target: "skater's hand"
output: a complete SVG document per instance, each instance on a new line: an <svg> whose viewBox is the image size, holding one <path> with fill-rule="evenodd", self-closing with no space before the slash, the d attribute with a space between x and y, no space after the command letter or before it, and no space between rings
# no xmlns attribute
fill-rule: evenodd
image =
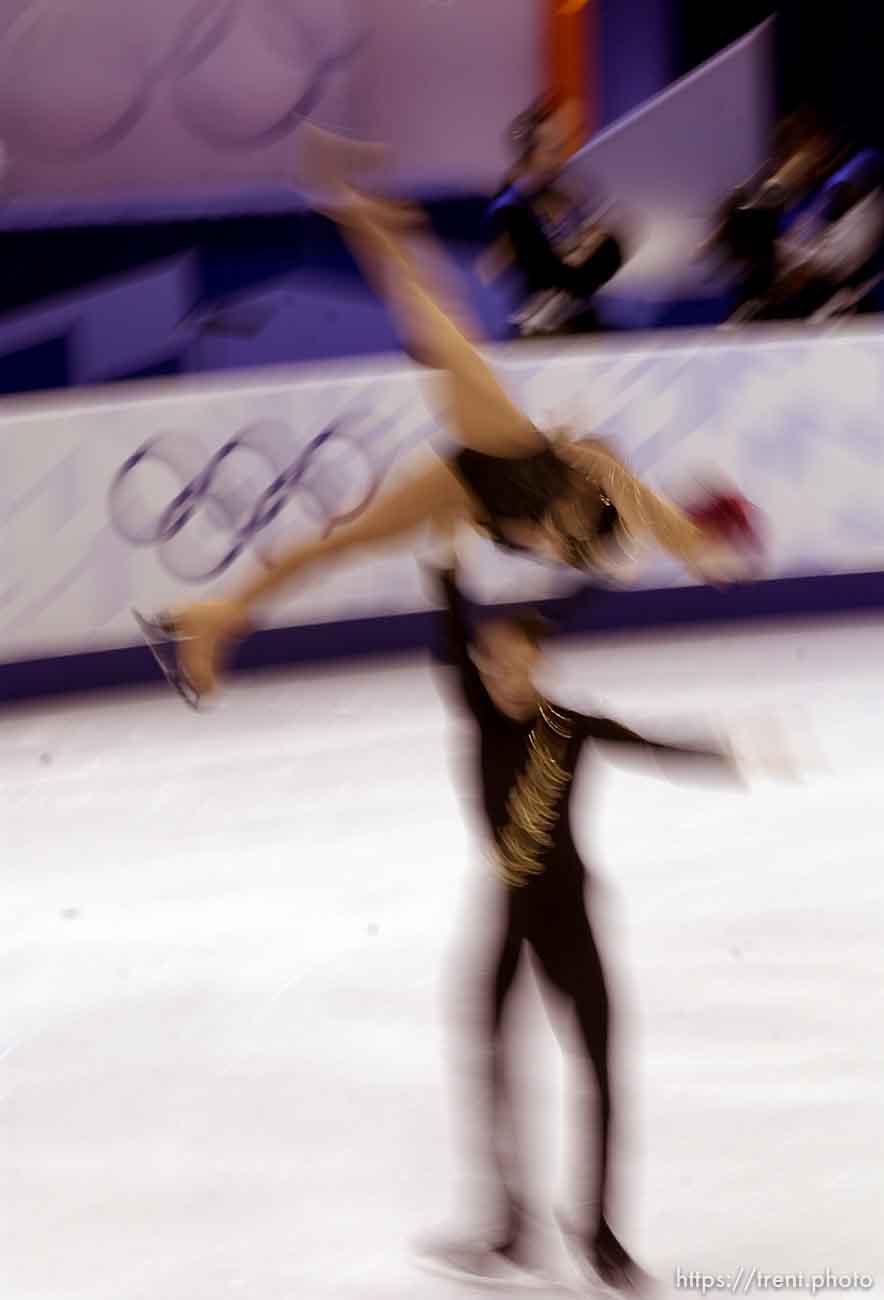
<svg viewBox="0 0 884 1300"><path fill-rule="evenodd" d="M317 209L338 225L359 252L359 261L368 259L377 274L383 276L383 269L393 249L402 251L406 239L412 256L422 240L426 243L428 228L426 215L415 205L369 195L348 184L342 184L331 200L321 205L317 203ZM451 295L435 281L433 286L439 300L456 320L457 309L446 298ZM407 353L422 364L428 364L420 354L420 346L412 340L406 348ZM424 265L423 272L429 277L428 265ZM424 256L425 264L431 260Z"/></svg>
<svg viewBox="0 0 884 1300"><path fill-rule="evenodd" d="M787 742L782 727L766 718L763 722L731 730L728 740L728 750L735 767L747 784L762 780L772 780L787 783L802 783L803 773L794 750Z"/></svg>

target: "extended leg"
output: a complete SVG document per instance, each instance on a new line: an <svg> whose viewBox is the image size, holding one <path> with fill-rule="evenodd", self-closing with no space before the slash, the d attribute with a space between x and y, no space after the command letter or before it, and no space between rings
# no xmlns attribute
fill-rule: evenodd
<svg viewBox="0 0 884 1300"><path fill-rule="evenodd" d="M234 638L247 632L253 608L319 565L337 560L343 555L394 541L431 522L439 526L468 514L471 506L467 494L447 464L440 461L418 471L380 496L359 518L321 539L299 544L282 553L264 571L235 590L227 601L194 605L173 614L173 623L182 639L178 647L179 665L197 694L206 694L213 689L225 649Z"/></svg>
<svg viewBox="0 0 884 1300"><path fill-rule="evenodd" d="M441 306L426 276L401 239L397 239L384 221L384 206L366 203L351 191L353 203L346 211L335 214L344 235L366 275L400 320L403 332L424 363L444 372L451 417L457 437L469 448L501 457L515 457L532 453L544 444L532 422L514 405L468 335Z"/></svg>

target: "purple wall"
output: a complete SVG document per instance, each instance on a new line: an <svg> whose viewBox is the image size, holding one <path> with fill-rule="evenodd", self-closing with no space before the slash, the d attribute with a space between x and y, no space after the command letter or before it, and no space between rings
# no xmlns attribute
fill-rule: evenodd
<svg viewBox="0 0 884 1300"><path fill-rule="evenodd" d="M444 0L407 4L400 0L153 0L80 0L49 6L41 0L8 0L0 9L0 138L8 160L2 182L7 200L56 202L95 198L113 205L201 196L207 210L237 194L285 193L298 178L294 140L304 116L323 125L363 131L392 145L394 175L406 185L437 191L494 185L504 164L503 130L512 116L541 89L544 69L537 0Z"/></svg>
<svg viewBox="0 0 884 1300"><path fill-rule="evenodd" d="M675 59L672 28L673 20L671 0L601 0L600 45L601 112L599 126L606 127L664 89L675 76Z"/></svg>

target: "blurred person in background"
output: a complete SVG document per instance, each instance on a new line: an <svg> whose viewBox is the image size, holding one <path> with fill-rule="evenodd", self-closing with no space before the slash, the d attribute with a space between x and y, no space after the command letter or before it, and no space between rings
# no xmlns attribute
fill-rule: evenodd
<svg viewBox="0 0 884 1300"><path fill-rule="evenodd" d="M817 319L875 307L884 232L883 166L878 152L844 143L809 109L801 109L778 125L773 161L761 174L737 189L723 204L705 250L717 252L735 273L737 302L730 322Z"/></svg>
<svg viewBox="0 0 884 1300"><path fill-rule="evenodd" d="M584 331L598 328L598 318L591 304L595 294L621 269L626 256L623 230L615 231L611 223L615 209L598 194L573 192L560 178L569 157L570 107L543 98L515 119L508 131L508 143L515 157L512 168L488 209L487 228L494 243L480 265L480 274L489 279L507 269L515 270L520 281L521 303L510 320L521 335Z"/></svg>

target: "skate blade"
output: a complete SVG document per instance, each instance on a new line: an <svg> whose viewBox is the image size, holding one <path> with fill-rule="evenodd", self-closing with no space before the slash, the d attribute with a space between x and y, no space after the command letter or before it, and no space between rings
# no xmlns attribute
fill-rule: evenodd
<svg viewBox="0 0 884 1300"><path fill-rule="evenodd" d="M132 613L147 646L166 680L188 706L195 711L201 711L201 696L178 665L176 647L184 638L177 634L171 621L161 616L151 619L144 616L134 607Z"/></svg>
<svg viewBox="0 0 884 1300"><path fill-rule="evenodd" d="M486 1290L534 1293L543 1292L565 1293L570 1289L565 1284L552 1277L520 1271L514 1267L512 1275L499 1277L478 1274L436 1258L415 1252L412 1256L413 1264L425 1273Z"/></svg>
<svg viewBox="0 0 884 1300"><path fill-rule="evenodd" d="M626 1297L634 1297L638 1300L651 1300L656 1290L654 1279L639 1269L636 1282L619 1287L607 1282L600 1276L587 1256L579 1233L574 1225L565 1217L556 1215L557 1223L572 1260L582 1279L582 1285L569 1287L575 1294L596 1296L608 1300L622 1300Z"/></svg>

